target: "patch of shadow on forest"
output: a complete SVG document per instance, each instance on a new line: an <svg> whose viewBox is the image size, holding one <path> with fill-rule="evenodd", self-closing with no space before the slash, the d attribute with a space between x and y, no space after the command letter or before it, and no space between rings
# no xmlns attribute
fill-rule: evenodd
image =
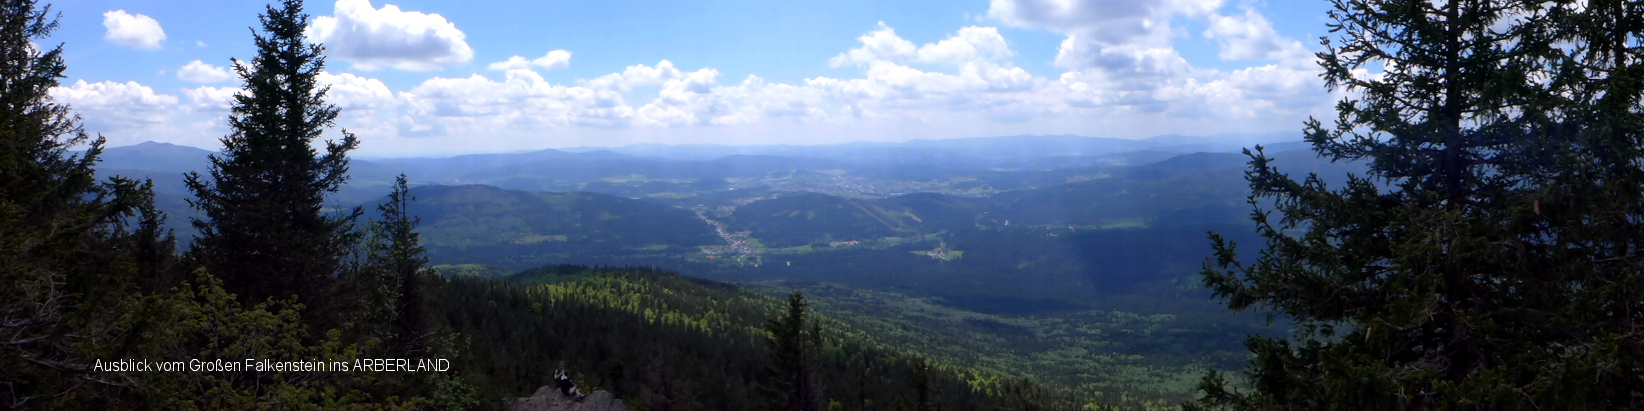
<svg viewBox="0 0 1644 411"><path fill-rule="evenodd" d="M1058 300L1029 298L1010 296L995 296L969 295L967 296L945 296L932 302L947 306L981 313L1013 316L1046 314L1087 308L1087 307Z"/></svg>
<svg viewBox="0 0 1644 411"><path fill-rule="evenodd" d="M966 319L962 321L967 326L976 328L990 333L996 335L1006 337L1014 337L1031 336L1035 334L1033 330L1027 327L990 320L980 319Z"/></svg>

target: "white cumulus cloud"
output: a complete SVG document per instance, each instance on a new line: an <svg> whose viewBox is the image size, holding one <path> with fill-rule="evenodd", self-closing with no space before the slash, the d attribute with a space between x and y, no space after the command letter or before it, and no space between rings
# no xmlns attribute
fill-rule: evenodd
<svg viewBox="0 0 1644 411"><path fill-rule="evenodd" d="M103 24L106 30L104 37L108 41L127 46L143 49L160 49L162 41L166 39L166 34L158 22L149 16L141 14L131 14L123 10L112 10L104 13Z"/></svg>
<svg viewBox="0 0 1644 411"><path fill-rule="evenodd" d="M622 73L613 73L604 75L585 82L587 86L598 89L612 89L620 91L627 91L637 87L659 85L666 81L684 76L684 72L680 71L669 60L663 60L653 67L642 64L626 67Z"/></svg>
<svg viewBox="0 0 1644 411"><path fill-rule="evenodd" d="M1222 0L1168 0L1146 1L1124 0L991 0L988 16L1013 26L1036 28L1065 33L1081 32L1094 40L1107 43L1129 43L1143 41L1156 44L1167 40L1171 29L1171 19L1175 16L1202 16L1213 12L1222 5Z"/></svg>
<svg viewBox="0 0 1644 411"><path fill-rule="evenodd" d="M177 78L187 81L201 83L211 83L225 81L235 78L235 74L225 67L214 66L199 60L192 60L177 71Z"/></svg>
<svg viewBox="0 0 1644 411"><path fill-rule="evenodd" d="M189 97L191 103L190 108L197 111L206 112L215 112L220 115L225 115L233 103L233 97L241 92L241 88L233 87L222 87L203 86L184 90L184 94Z"/></svg>
<svg viewBox="0 0 1644 411"><path fill-rule="evenodd" d="M336 124L360 135L368 152L437 153L653 142L698 143L807 143L1022 134L1064 134L1132 136L1288 131L1308 115L1327 111L1334 96L1324 90L1305 47L1275 32L1265 16L1246 7L1228 15L1220 0L1163 0L1155 3L1108 0L995 0L989 18L1003 24L1063 34L1055 64L1061 73L1031 73L1015 64L1014 44L994 27L966 26L928 43L909 41L883 22L858 37L859 43L826 61L851 73L779 84L752 74L727 79L721 67L680 67L668 60L624 66L606 74L564 83L550 83L538 72L567 67L572 53L557 49L535 58L516 56L486 65L503 75L436 76L401 90L359 72L321 72L318 83L331 88L326 99L343 110ZM206 145L226 132L224 116L238 88L203 86L169 97L137 83L80 82L52 94L82 112L93 131L108 132L112 140L155 135L175 142L202 141ZM437 15L401 11L390 4L376 10L365 0L343 0L324 28L317 19L313 34L325 31L334 56L340 46L355 47L347 59L360 68L438 68L458 63L405 50L449 50L461 43L459 30ZM1223 61L1258 61L1244 65L1197 66L1174 47L1174 39L1194 35L1220 42ZM180 79L218 78L224 69L194 60L177 72ZM424 48L406 46L437 35L445 27L459 41ZM408 15L424 21L422 32L409 30ZM1202 33L1185 33L1186 22L1207 27ZM423 33L402 38L380 33Z"/></svg>
<svg viewBox="0 0 1644 411"><path fill-rule="evenodd" d="M488 65L488 69L502 71L518 69L529 69L534 67L546 70L559 69L568 67L572 56L571 52L564 50L552 50L542 57L534 59L529 59L516 55L504 61L492 63Z"/></svg>
<svg viewBox="0 0 1644 411"><path fill-rule="evenodd" d="M328 72L322 72L317 76L317 80L320 84L330 87L325 98L328 103L334 104L344 111L350 110L369 109L388 107L396 104L395 96L381 80L365 77L350 73L335 74Z"/></svg>
<svg viewBox="0 0 1644 411"><path fill-rule="evenodd" d="M858 38L862 45L840 54L829 60L830 67L838 67L848 65L868 66L877 62L888 62L899 63L907 61L959 66L975 62L995 62L1005 60L1015 55L995 27L964 27L956 34L938 42L915 47L914 43L898 36L893 29L880 21L877 29Z"/></svg>
<svg viewBox="0 0 1644 411"><path fill-rule="evenodd" d="M69 105L77 114L81 115L85 126L89 132L107 134L113 144L141 142L150 139L167 139L169 131L174 130L179 100L177 96L157 93L151 87L134 82L121 82L106 81L93 83L79 80L68 86L59 86L51 90L50 94L55 101Z"/></svg>
<svg viewBox="0 0 1644 411"><path fill-rule="evenodd" d="M473 51L465 41L466 35L453 24L440 15L411 11L403 11L394 5L386 4L381 8L373 8L369 0L337 0L333 16L317 16L308 30L311 41L325 44L329 55L352 63L357 69L368 70L387 67L403 70L423 71L464 64L472 61Z"/></svg>
<svg viewBox="0 0 1644 411"><path fill-rule="evenodd" d="M1286 39L1277 34L1265 17L1253 9L1246 9L1243 16L1212 16L1210 26L1202 35L1217 40L1221 47L1219 57L1224 60L1279 59L1305 59L1310 56L1299 41Z"/></svg>
<svg viewBox="0 0 1644 411"><path fill-rule="evenodd" d="M1043 29L1067 35L1054 62L1060 67L1074 69L1089 68L1111 58L1100 55L1109 47L1150 48L1170 48L1174 20L1179 17L1210 17L1222 4L1222 0L1172 0L1150 1L1118 0L991 0L988 16L1012 26Z"/></svg>
<svg viewBox="0 0 1644 411"><path fill-rule="evenodd" d="M155 93L151 87L134 82L121 83L109 81L90 83L79 79L75 84L65 87L58 87L52 90L51 94L54 99L67 104L81 112L93 112L97 115L84 115L88 118L106 118L110 121L137 123L162 123L166 113L178 104L176 96Z"/></svg>
<svg viewBox="0 0 1644 411"><path fill-rule="evenodd" d="M972 27L961 28L956 35L936 43L921 46L916 52L916 61L959 65L976 61L992 61L1008 59L1014 55L1003 38L994 27Z"/></svg>
<svg viewBox="0 0 1644 411"><path fill-rule="evenodd" d="M830 66L835 67L854 64L859 65L864 65L877 61L892 61L901 60L911 56L918 50L913 43L898 36L894 30L881 21L878 25L878 29L873 31L858 38L863 46L852 49L829 60Z"/></svg>
<svg viewBox="0 0 1644 411"><path fill-rule="evenodd" d="M1247 6L1240 15L1221 15L1224 0L1172 0L1150 1L1110 0L991 0L988 16L1007 25L1057 32L1066 36L1058 48L1055 65L1065 70L1054 87L1069 106L1190 119L1245 120L1262 117L1295 116L1321 104L1327 98L1305 47L1276 33L1264 16ZM1276 64L1225 71L1195 66L1176 49L1174 41L1185 21L1200 23L1208 27L1201 35L1219 42L1221 61L1277 60Z"/></svg>

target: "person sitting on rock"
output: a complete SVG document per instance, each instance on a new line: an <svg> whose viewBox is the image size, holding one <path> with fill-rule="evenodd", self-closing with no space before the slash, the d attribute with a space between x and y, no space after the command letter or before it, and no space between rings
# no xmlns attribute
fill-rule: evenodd
<svg viewBox="0 0 1644 411"><path fill-rule="evenodd" d="M566 364L563 360L559 362L559 368L555 370L553 378L561 390L563 395L570 396L575 396L574 401L580 401L587 396L581 393L569 376L569 373L566 368Z"/></svg>

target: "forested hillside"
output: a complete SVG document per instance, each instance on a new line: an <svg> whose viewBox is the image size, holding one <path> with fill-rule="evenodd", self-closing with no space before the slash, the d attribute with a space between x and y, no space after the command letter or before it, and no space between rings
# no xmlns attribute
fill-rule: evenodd
<svg viewBox="0 0 1644 411"><path fill-rule="evenodd" d="M1199 258L1210 249L1202 241L1205 230L1218 229L1238 237L1240 230L1230 228L1248 217L1231 204L1237 195L1219 190L1224 199L1210 205L1178 210L1148 208L1171 201L1215 189L1209 173L1191 173L1138 185L1078 184L1051 189L1010 192L983 199L924 193L881 199L852 199L812 193L786 195L752 202L727 212L699 209L695 212L641 201L588 193L532 193L479 186L416 188L411 213L423 219L426 238L434 264L480 264L518 270L551 263L657 266L704 278L733 281L784 279L833 282L885 290L954 297L979 296L1058 299L1072 302L1190 284ZM1044 208L1081 210L1065 219ZM1108 216L1113 219L1069 222L1084 215ZM1026 222L1007 217L1013 213L1030 216ZM1074 208L1077 198L1094 202ZM1129 202L1106 197L1136 198Z"/></svg>
<svg viewBox="0 0 1644 411"><path fill-rule="evenodd" d="M471 376L481 398L516 396L548 383L549 372L558 361L565 360L585 387L612 391L638 409L714 410L772 409L775 376L767 320L781 316L789 306L779 298L730 286L648 269L597 269L579 266L551 266L521 272L503 280L466 277L435 280L432 297L441 322L466 339L458 370ZM926 409L977 410L1041 408L1060 409L1071 405L1072 389L1053 394L1026 382L950 362L933 362L876 332L865 332L838 320L811 313L809 318L823 331L816 371L826 404L847 409Z"/></svg>
<svg viewBox="0 0 1644 411"><path fill-rule="evenodd" d="M689 211L641 201L594 193L533 193L473 185L469 186L432 186L413 189L410 193L420 199L409 206L409 212L424 221L420 229L431 257L437 262L476 262L517 267L528 267L583 258L666 256L697 252L699 246L717 244L719 240L712 228Z"/></svg>
<svg viewBox="0 0 1644 411"><path fill-rule="evenodd" d="M775 295L801 290L816 310L889 345L924 354L945 363L963 364L976 370L1013 378L1027 378L1055 391L1074 393L1096 403L1134 406L1169 407L1195 397L1199 378L1207 370L1236 370L1249 358L1240 340L1249 335L1284 335L1287 324L1268 326L1253 316L1233 316L1212 302L1195 299L1136 297L1117 297L1099 301L1096 307L1074 306L1061 301L1003 298L985 296L934 298L848 287L839 284L790 281L768 281L751 284L751 288Z"/></svg>

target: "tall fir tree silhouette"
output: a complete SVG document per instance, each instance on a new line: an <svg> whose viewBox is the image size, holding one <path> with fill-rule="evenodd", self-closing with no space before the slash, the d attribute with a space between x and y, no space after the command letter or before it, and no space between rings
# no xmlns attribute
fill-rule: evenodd
<svg viewBox="0 0 1644 411"><path fill-rule="evenodd" d="M44 40L58 27L57 14L33 0L0 0L0 409L48 408L66 399L97 396L85 391L120 384L90 373L93 354L112 350L106 345L119 331L109 325L119 303L138 283L130 254L140 254L138 258L157 257L169 250L131 251L129 245L157 247L168 238L157 232L151 182L115 177L99 182L94 169L106 140L89 135L69 106L54 101L50 95L66 69L61 45L45 48ZM142 238L133 238L125 223L127 218L136 217L141 209Z"/></svg>
<svg viewBox="0 0 1644 411"><path fill-rule="evenodd" d="M1305 131L1316 152L1335 161L1367 161L1370 175L1353 177L1342 187L1328 187L1316 176L1294 181L1257 147L1248 173L1257 228L1267 246L1255 259L1241 259L1232 245L1213 234L1216 256L1205 266L1205 283L1234 309L1263 308L1294 320L1299 331L1291 338L1252 337L1247 343L1256 356L1246 370L1250 391L1236 392L1215 372L1204 379L1205 398L1187 409L1633 409L1644 405L1644 234L1643 74L1644 4L1627 1L1334 0L1332 36L1318 55L1328 85L1349 95L1338 104L1335 124L1309 120Z"/></svg>
<svg viewBox="0 0 1644 411"><path fill-rule="evenodd" d="M344 213L326 210L322 202L348 179L349 153L359 141L344 129L341 140L327 140L322 154L312 144L334 123L339 109L323 100L328 89L317 84L317 76L324 68L323 46L309 43L304 35L309 19L299 0L285 0L277 8L271 4L260 17L262 32L253 32L258 54L248 63L235 60L235 71L244 83L244 91L235 96L229 120L232 132L221 139L224 152L210 157L209 178L191 172L185 180L195 198L189 201L204 217L192 221L200 233L191 250L193 256L243 300L284 299L297 294L305 304L324 308L341 260L358 241L351 227L361 210Z"/></svg>
<svg viewBox="0 0 1644 411"><path fill-rule="evenodd" d="M826 403L820 372L823 345L820 326L808 314L803 294L795 292L789 295L787 309L779 317L768 320L765 328L771 335L767 342L771 351L770 368L771 376L769 385L766 389L772 397L774 407L781 410L798 411L820 411Z"/></svg>

